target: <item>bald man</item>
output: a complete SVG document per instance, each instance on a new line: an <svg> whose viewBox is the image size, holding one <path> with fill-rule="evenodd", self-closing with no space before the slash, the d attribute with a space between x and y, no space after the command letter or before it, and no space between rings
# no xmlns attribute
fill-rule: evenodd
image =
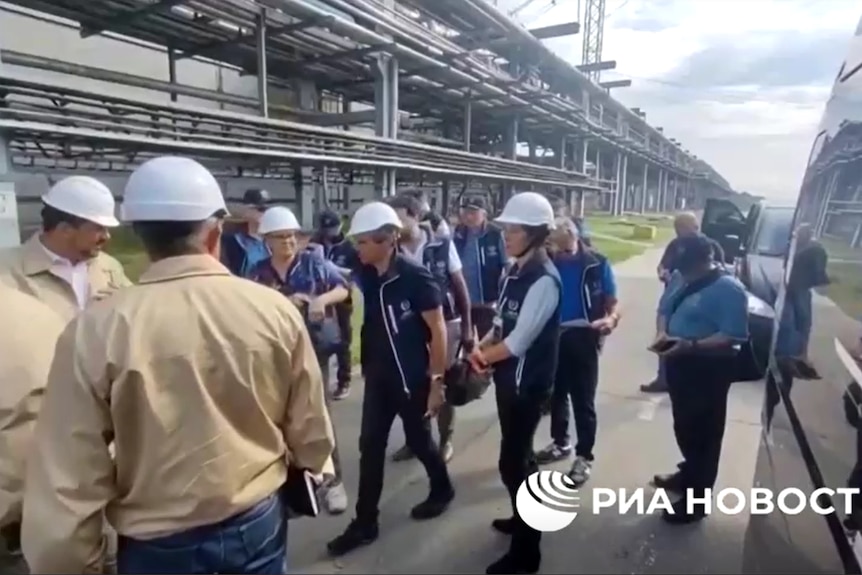
<svg viewBox="0 0 862 575"><path fill-rule="evenodd" d="M677 263L681 252L680 247L681 239L700 234L700 228L697 216L692 212L683 212L676 215L674 222L676 237L668 244L657 268L657 274L660 281L666 285L670 277L677 268ZM656 379L639 387L641 391L647 393L662 393L667 392L667 384L665 380L663 363L660 358ZM709 239L712 249L714 261L722 264L726 264L724 250L716 240Z"/></svg>

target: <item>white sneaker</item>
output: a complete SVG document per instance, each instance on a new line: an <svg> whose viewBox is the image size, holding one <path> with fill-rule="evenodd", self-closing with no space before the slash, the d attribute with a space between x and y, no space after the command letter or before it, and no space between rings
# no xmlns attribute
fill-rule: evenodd
<svg viewBox="0 0 862 575"><path fill-rule="evenodd" d="M342 481L334 482L326 486L323 496L324 504L327 511L330 515L337 515L345 512L348 506L348 496Z"/></svg>
<svg viewBox="0 0 862 575"><path fill-rule="evenodd" d="M574 461L572 466L568 474L568 476L578 487L584 484L589 480L591 473L592 462L591 462L582 456L577 456Z"/></svg>

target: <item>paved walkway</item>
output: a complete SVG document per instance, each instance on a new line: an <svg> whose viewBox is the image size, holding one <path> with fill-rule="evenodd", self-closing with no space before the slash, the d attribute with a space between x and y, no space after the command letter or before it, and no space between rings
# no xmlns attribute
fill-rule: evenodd
<svg viewBox="0 0 862 575"><path fill-rule="evenodd" d="M713 517L699 525L670 528L657 517L591 513L589 487L643 488L654 473L673 470L679 456L672 434L667 396L643 396L637 387L651 378L656 368L655 359L645 348L654 329L654 311L660 288L654 273L662 250L652 249L616 267L623 310L623 324L611 338L603 355L598 409L600 426L593 478L581 494L581 512L572 527L544 537L542 573L739 573L746 517ZM328 517L290 522L291 571L306 573L479 573L505 549L506 541L489 529L491 519L509 514L508 499L498 477L496 464L499 436L493 400L490 396L459 410L455 457L450 467L458 492L456 503L447 515L427 523L415 523L408 518L409 508L425 496L427 485L419 463L388 463L384 499L381 509L381 539L375 544L335 562L325 557L325 542L345 527L352 513L336 518ZM758 440L762 383L735 384L730 398L728 423L720 480L721 486L750 488ZM351 398L335 405L333 416L339 434L348 490L355 495L357 476L360 384ZM390 440L390 451L401 445L403 434L397 421ZM542 422L537 448L549 440L549 421Z"/></svg>

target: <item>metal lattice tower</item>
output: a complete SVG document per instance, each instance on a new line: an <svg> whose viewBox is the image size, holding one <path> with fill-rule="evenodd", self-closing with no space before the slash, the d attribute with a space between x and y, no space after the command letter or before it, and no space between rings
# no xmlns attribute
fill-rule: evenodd
<svg viewBox="0 0 862 575"><path fill-rule="evenodd" d="M606 5L605 0L585 0L584 4L583 27L583 40L582 65L593 64L597 64L601 61L602 55L604 23ZM598 70L587 72L588 77L598 84L601 72L602 71Z"/></svg>

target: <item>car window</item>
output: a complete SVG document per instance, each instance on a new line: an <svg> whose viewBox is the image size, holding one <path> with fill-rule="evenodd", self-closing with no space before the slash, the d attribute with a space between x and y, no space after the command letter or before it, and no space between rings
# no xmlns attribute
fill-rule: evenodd
<svg viewBox="0 0 862 575"><path fill-rule="evenodd" d="M752 252L759 255L774 256L783 256L788 252L790 244L794 214L794 210L790 208L773 209L765 208L762 213L756 229Z"/></svg>

